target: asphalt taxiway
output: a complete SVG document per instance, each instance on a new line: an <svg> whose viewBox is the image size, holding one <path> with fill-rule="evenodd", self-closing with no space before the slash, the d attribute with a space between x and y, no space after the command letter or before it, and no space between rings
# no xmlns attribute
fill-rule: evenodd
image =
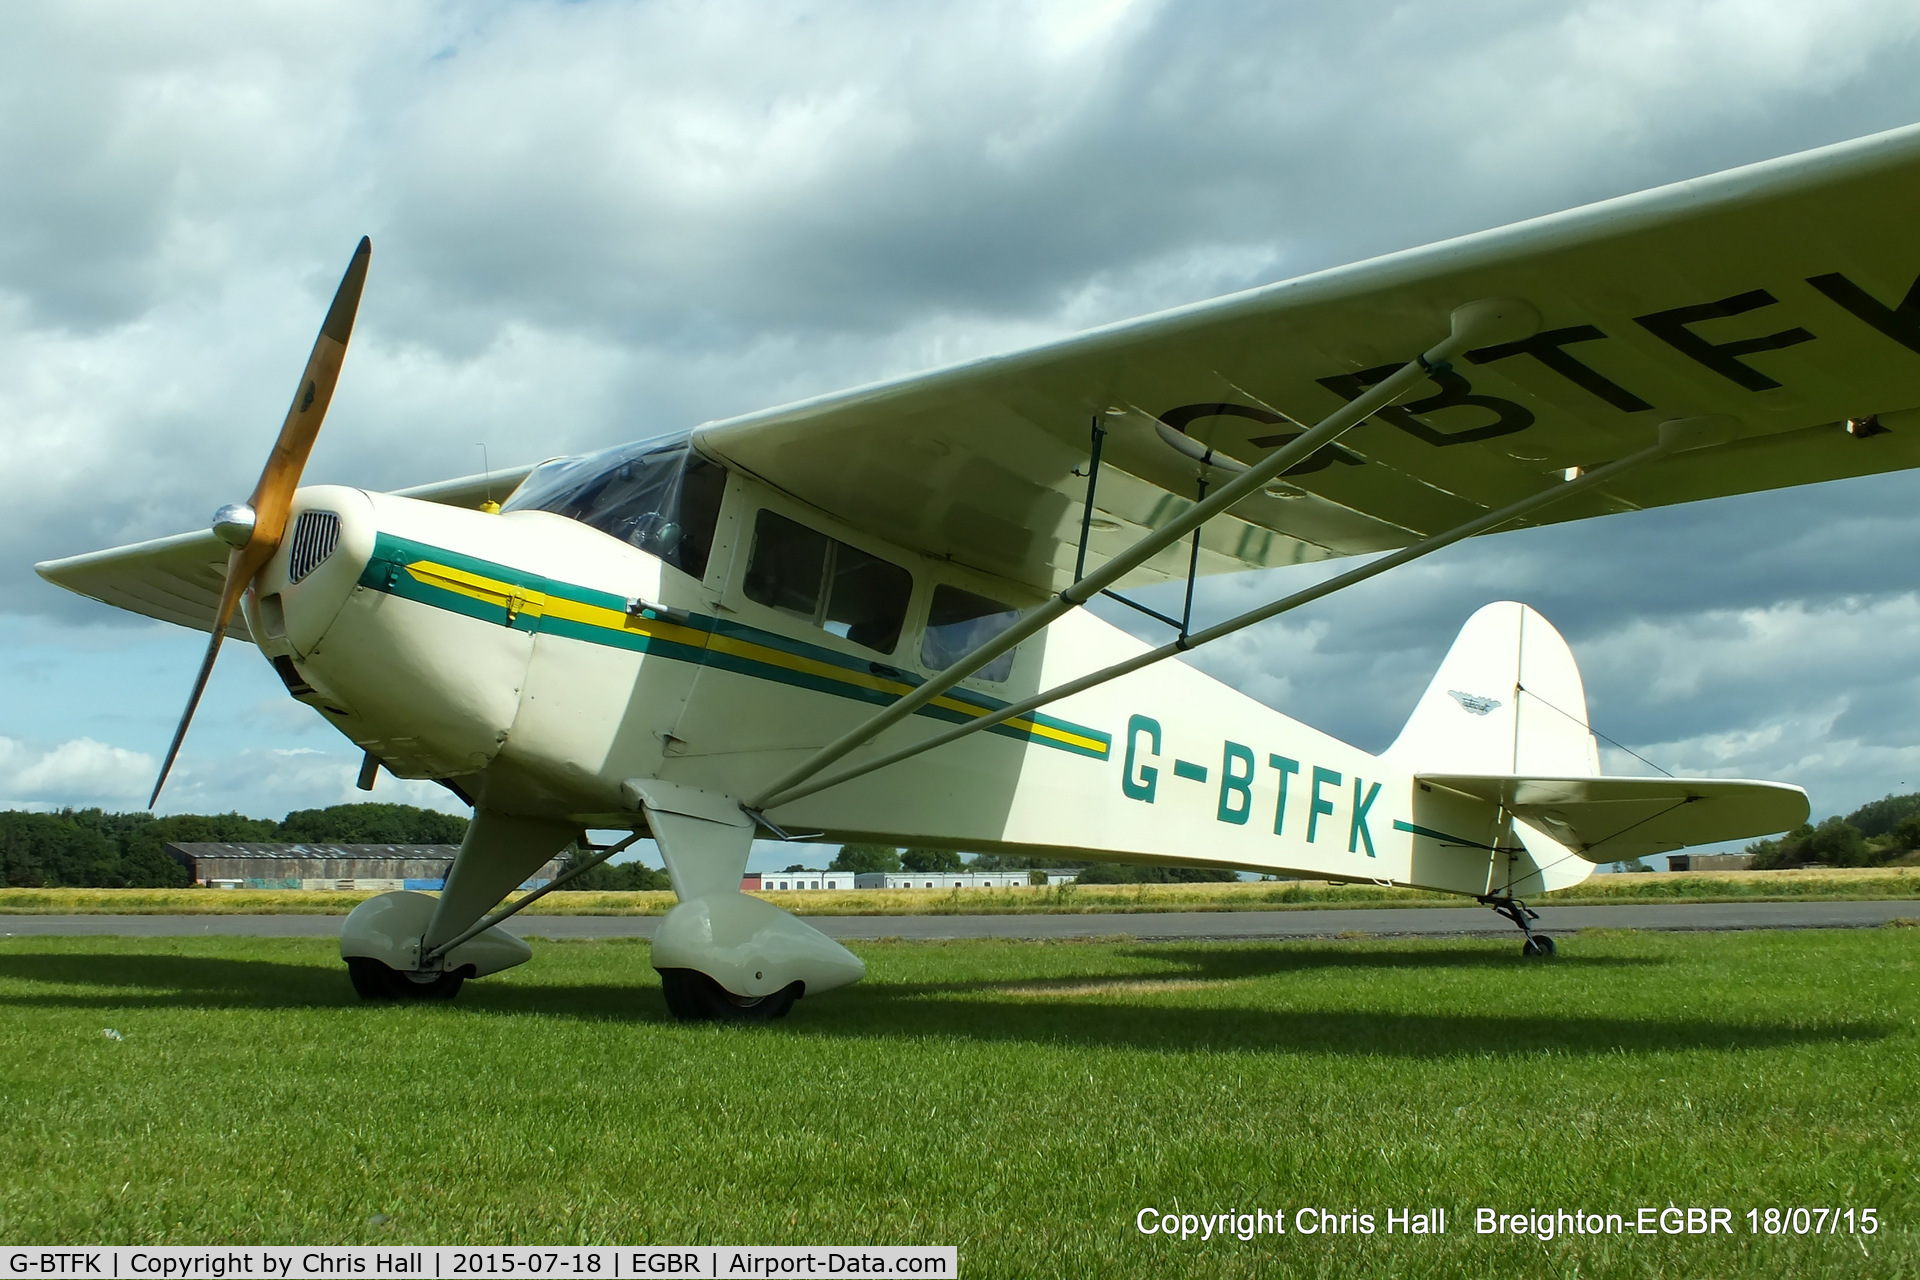
<svg viewBox="0 0 1920 1280"><path fill-rule="evenodd" d="M1359 936L1407 937L1516 936L1515 926L1482 907L1406 907L1194 912L967 915L809 916L808 923L842 940L1062 939L1115 937L1148 941L1319 939ZM1897 919L1920 919L1920 900L1719 903L1655 903L1542 907L1535 929L1555 935L1591 928L1685 931L1875 927ZM184 936L337 937L344 917L319 915L21 915L0 915L0 936ZM652 937L660 917L537 915L530 912L505 926L522 936L554 939Z"/></svg>

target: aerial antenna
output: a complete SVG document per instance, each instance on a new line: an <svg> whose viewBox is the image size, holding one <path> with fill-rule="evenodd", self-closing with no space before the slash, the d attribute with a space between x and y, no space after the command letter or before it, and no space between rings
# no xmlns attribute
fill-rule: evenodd
<svg viewBox="0 0 1920 1280"><path fill-rule="evenodd" d="M480 508L483 511L491 514L499 512L500 507L492 498L491 492L490 463L486 442L476 442L477 447L482 448L483 458L483 479L485 496Z"/></svg>

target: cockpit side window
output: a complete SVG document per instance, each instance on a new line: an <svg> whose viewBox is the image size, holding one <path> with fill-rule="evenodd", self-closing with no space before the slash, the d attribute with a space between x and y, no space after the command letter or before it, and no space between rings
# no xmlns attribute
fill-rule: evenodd
<svg viewBox="0 0 1920 1280"><path fill-rule="evenodd" d="M920 654L922 665L932 670L941 671L1006 630L1020 617L1018 611L996 601L943 583L935 586ZM1016 650L1008 650L975 674L972 678L1001 683L1010 677Z"/></svg>
<svg viewBox="0 0 1920 1280"><path fill-rule="evenodd" d="M713 545L726 478L725 470L694 451L685 435L665 441L657 440L549 464L536 470L504 506L502 511L545 510L572 518L648 552L695 578L704 578Z"/></svg>
<svg viewBox="0 0 1920 1280"><path fill-rule="evenodd" d="M764 509L756 515L753 549L744 581L744 592L749 600L817 623L824 579L833 540L820 533Z"/></svg>
<svg viewBox="0 0 1920 1280"><path fill-rule="evenodd" d="M756 514L753 547L742 588L747 599L801 618L830 633L882 653L891 653L898 643L912 591L910 571L809 528L765 508Z"/></svg>

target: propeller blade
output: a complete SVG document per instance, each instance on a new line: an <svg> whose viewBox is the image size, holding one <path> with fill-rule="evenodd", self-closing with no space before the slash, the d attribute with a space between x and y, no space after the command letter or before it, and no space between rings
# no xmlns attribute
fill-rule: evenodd
<svg viewBox="0 0 1920 1280"><path fill-rule="evenodd" d="M331 400L353 326L370 259L370 239L363 237L356 249L322 325L282 427L249 502L255 514L254 532L245 549L248 553L264 547L254 566L255 573L277 547L283 534L290 503Z"/></svg>
<svg viewBox="0 0 1920 1280"><path fill-rule="evenodd" d="M152 809L176 759L239 601L257 574L271 558L284 535L290 505L333 394L350 337L370 261L370 238L361 238L322 324L290 407L249 503L253 526L245 542L231 553L209 643L184 711L163 762L148 807Z"/></svg>
<svg viewBox="0 0 1920 1280"><path fill-rule="evenodd" d="M228 573L216 613L212 634L185 708L166 754L147 807L153 808L176 759L198 704L203 694L234 611L249 579L240 577L235 571L243 553L240 549L230 553Z"/></svg>

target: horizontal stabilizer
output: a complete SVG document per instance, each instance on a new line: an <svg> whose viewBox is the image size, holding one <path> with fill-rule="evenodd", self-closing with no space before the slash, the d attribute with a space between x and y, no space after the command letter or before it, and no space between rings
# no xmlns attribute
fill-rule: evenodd
<svg viewBox="0 0 1920 1280"><path fill-rule="evenodd" d="M1785 831L1806 822L1810 810L1805 791L1792 785L1765 781L1634 777L1541 777L1495 774L1418 774L1417 782L1498 805L1589 861L1604 863L1671 851L1686 846L1757 837Z"/></svg>

